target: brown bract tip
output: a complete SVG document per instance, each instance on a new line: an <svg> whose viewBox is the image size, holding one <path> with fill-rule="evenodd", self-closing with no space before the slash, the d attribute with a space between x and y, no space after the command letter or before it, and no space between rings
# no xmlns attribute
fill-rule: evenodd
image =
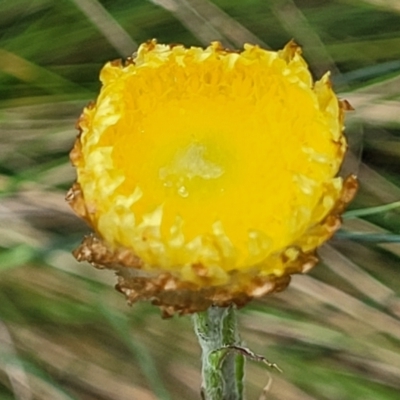
<svg viewBox="0 0 400 400"><path fill-rule="evenodd" d="M284 290L290 282L290 274L303 272L310 269L318 261L313 252L306 254L299 251L299 255L290 265L284 275L279 277L274 275L258 276L258 270L243 273L238 271L233 271L230 276L230 283L219 286L200 286L191 282L183 281L171 272L152 270L144 270L142 260L129 249L123 248L113 249L95 235L86 236L81 245L73 253L77 261L88 261L97 268L115 270L118 277L117 290L125 295L130 305L139 300L146 300L159 307L165 317L170 317L175 314L183 315L203 311L213 305L223 307L234 304L240 308L254 298L258 298L274 292L278 292ZM196 264L191 267L201 276L208 269L200 264Z"/></svg>
<svg viewBox="0 0 400 400"><path fill-rule="evenodd" d="M97 268L104 269L104 268L117 269L121 267L129 267L138 269L141 268L142 263L140 259L127 249L121 248L113 250L100 239L93 235L89 235L84 238L82 243L73 253L74 257L79 261L87 261Z"/></svg>
<svg viewBox="0 0 400 400"><path fill-rule="evenodd" d="M299 45L292 39L291 41L287 43L281 52L282 58L287 62L288 62L292 61L296 54L301 54L302 50L301 51L301 46Z"/></svg>
<svg viewBox="0 0 400 400"><path fill-rule="evenodd" d="M343 100L339 100L339 103L341 107L344 111L353 111L355 110L353 106L352 106L348 100L344 99Z"/></svg>
<svg viewBox="0 0 400 400"><path fill-rule="evenodd" d="M91 221L89 215L83 196L81 188L79 183L75 182L69 190L65 198L66 200L77 215L86 221L91 226Z"/></svg>

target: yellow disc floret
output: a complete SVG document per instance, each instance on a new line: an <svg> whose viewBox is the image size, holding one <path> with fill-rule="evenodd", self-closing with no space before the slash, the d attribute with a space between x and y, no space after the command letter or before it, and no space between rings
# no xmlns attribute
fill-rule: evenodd
<svg viewBox="0 0 400 400"><path fill-rule="evenodd" d="M212 43L207 49L160 45L152 40L140 47L132 61L107 63L101 73L102 89L96 103L86 108L79 121L80 135L71 156L79 177L70 195L74 209L92 225L111 258L103 261L88 244L83 258L100 264L110 264L129 280L123 268L139 271L132 279L147 279L152 282L167 274L171 288L158 285L158 290L202 292L214 287L210 301L218 303L216 293L225 294L223 303L245 296L252 297L273 290L266 284L303 269L312 258L314 249L330 237L339 224L337 215L355 187L354 178L346 184L337 176L346 148L342 122L345 104L338 101L331 88L328 74L315 84L297 46L292 41L282 51L274 52L247 44L241 52L225 51L219 43ZM178 306L164 296L160 302L181 311L191 305ZM121 260L129 253L131 262ZM160 299L153 292L148 298ZM133 292L143 290L132 286Z"/></svg>

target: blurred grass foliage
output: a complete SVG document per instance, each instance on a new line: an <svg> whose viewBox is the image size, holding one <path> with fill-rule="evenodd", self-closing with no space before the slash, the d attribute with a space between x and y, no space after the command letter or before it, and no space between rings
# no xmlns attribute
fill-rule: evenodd
<svg viewBox="0 0 400 400"><path fill-rule="evenodd" d="M352 149L343 172L358 171L361 189L340 233L320 251L322 263L307 276L296 276L288 291L250 304L239 314L244 341L255 351L278 363L285 373L269 375L263 366L249 361L246 385L249 399L258 399L264 386L272 382L263 398L287 400L330 399L394 400L400 397L400 301L399 297L400 179L400 8L398 0L152 0L0 0L0 398L6 400L112 400L199 399L200 369L199 350L188 318L160 319L158 311L147 303L128 308L122 296L113 290L114 278L111 273L76 263L70 253L88 230L70 211L64 201L65 191L74 179L74 171L69 165L68 154L75 137L74 124L83 106L97 95L99 70L106 61L130 55L139 43L155 36L161 42L179 42L189 45L200 45L216 39L231 47L240 47L246 41L277 49L293 38L300 42L316 76L330 68L337 89L357 110L348 117L348 133Z"/></svg>

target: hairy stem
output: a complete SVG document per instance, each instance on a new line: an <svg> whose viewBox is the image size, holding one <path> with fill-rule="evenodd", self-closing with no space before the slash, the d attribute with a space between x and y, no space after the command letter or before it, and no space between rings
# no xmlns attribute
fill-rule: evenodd
<svg viewBox="0 0 400 400"><path fill-rule="evenodd" d="M230 346L241 346L239 333L237 329L236 310L234 306L224 308L220 307L212 306L207 311L200 313L194 314L194 323L195 331L202 349L202 396L204 400L243 400L244 356L237 352L231 351Z"/></svg>

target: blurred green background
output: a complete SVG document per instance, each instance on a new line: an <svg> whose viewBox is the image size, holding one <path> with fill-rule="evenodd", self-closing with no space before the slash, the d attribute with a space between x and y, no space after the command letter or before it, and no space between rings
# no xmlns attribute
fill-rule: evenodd
<svg viewBox="0 0 400 400"><path fill-rule="evenodd" d="M129 56L141 42L154 37L160 41L202 46L216 39L228 47L239 48L247 41L277 50L292 38L300 43L316 77L331 69L336 90L357 109L348 115L347 130L351 148L343 173L357 171L362 187L336 238L320 250L322 262L307 276L295 276L291 287L283 293L253 302L239 312L242 335L248 347L280 365L284 373L268 372L265 366L248 362L246 382L248 399L258 399L265 385L273 382L265 398L286 400L337 399L387 400L400 398L400 263L400 188L400 2L396 0L100 0L0 0L0 400L108 400L199 399L200 352L188 317L161 320L158 310L146 303L128 307L122 295L113 290L114 274L76 263L70 253L89 229L71 213L63 198L76 175L67 158L76 134L73 126L83 107L99 91L98 72L106 61Z"/></svg>

